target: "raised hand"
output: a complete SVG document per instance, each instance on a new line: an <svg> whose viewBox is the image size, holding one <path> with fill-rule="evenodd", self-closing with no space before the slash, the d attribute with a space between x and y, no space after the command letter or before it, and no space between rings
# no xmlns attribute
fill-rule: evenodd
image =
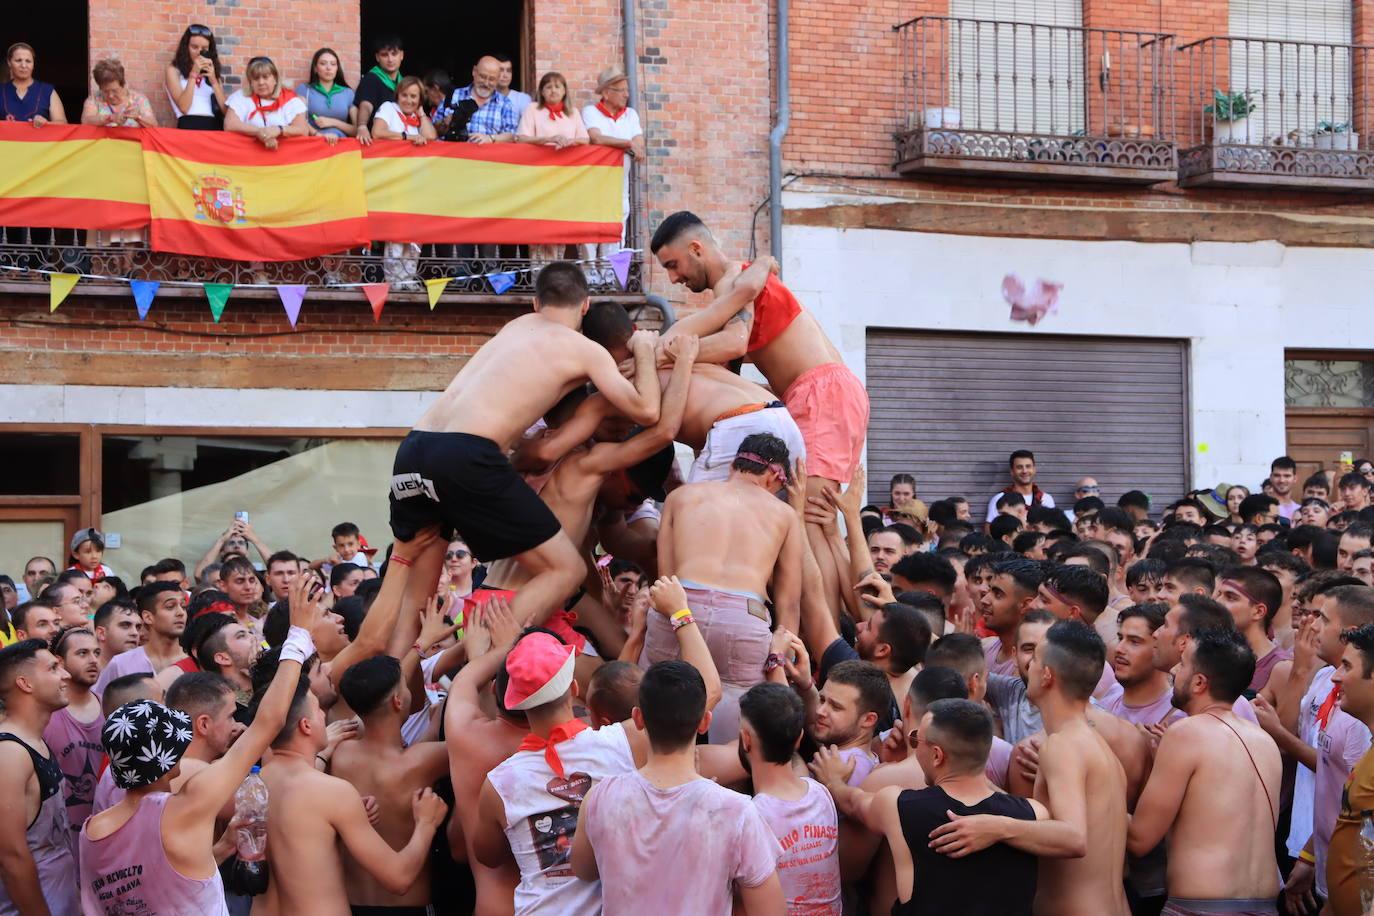
<svg viewBox="0 0 1374 916"><path fill-rule="evenodd" d="M417 641L423 652L444 639L453 631L453 624L447 622L437 595L430 597L421 613L421 626Z"/></svg>
<svg viewBox="0 0 1374 916"><path fill-rule="evenodd" d="M490 634L493 650L507 651L514 644L522 629L522 624L516 617L507 599L499 597L486 602L483 621Z"/></svg>
<svg viewBox="0 0 1374 916"><path fill-rule="evenodd" d="M854 771L856 763L854 759L846 760L840 756L838 748L832 745L819 749L808 766L815 779L827 787L845 785Z"/></svg>
<svg viewBox="0 0 1374 916"><path fill-rule="evenodd" d="M864 603L875 608L879 608L888 603L892 603L896 600L890 583L885 580L875 571L870 571L854 587L859 594ZM866 593L866 589L872 591Z"/></svg>
<svg viewBox="0 0 1374 916"><path fill-rule="evenodd" d="M289 618L291 626L311 630L319 621L322 615L321 602L325 590L314 577L302 575L292 581L288 591Z"/></svg>
<svg viewBox="0 0 1374 916"><path fill-rule="evenodd" d="M650 599L656 611L666 617L670 617L674 612L688 607L685 591L676 576L660 577L649 589Z"/></svg>

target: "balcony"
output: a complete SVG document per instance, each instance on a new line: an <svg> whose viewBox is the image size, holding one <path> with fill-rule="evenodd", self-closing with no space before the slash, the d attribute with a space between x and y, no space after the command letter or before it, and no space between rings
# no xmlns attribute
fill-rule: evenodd
<svg viewBox="0 0 1374 916"><path fill-rule="evenodd" d="M896 134L898 173L992 175L1024 179L1073 179L1146 185L1175 178L1177 163L1171 88L1175 54L1170 34L941 17L920 17L898 26L903 62L904 128Z"/></svg>
<svg viewBox="0 0 1374 916"><path fill-rule="evenodd" d="M1180 47L1182 82L1179 184L1185 186L1285 188L1338 191L1374 191L1374 159L1369 136L1369 47L1237 37L1209 37Z"/></svg>

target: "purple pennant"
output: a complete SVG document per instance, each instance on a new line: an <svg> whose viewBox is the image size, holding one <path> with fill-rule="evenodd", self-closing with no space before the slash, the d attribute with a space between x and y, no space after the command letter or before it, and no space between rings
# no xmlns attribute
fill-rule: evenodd
<svg viewBox="0 0 1374 916"><path fill-rule="evenodd" d="M608 260L619 284L623 290L628 289L628 273L633 254L632 250L622 249L609 255Z"/></svg>
<svg viewBox="0 0 1374 916"><path fill-rule="evenodd" d="M277 285L276 287L288 318L293 329L295 329L304 296L308 287L304 285Z"/></svg>
<svg viewBox="0 0 1374 916"><path fill-rule="evenodd" d="M157 281L130 280L131 293L135 299L139 320L145 320L151 305L160 285Z"/></svg>

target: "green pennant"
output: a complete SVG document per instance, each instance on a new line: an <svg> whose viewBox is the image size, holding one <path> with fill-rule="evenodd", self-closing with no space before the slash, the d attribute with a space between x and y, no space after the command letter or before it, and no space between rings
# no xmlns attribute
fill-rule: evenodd
<svg viewBox="0 0 1374 916"><path fill-rule="evenodd" d="M204 290L210 305L210 309L215 322L219 322L233 288L233 284L221 283L205 283Z"/></svg>

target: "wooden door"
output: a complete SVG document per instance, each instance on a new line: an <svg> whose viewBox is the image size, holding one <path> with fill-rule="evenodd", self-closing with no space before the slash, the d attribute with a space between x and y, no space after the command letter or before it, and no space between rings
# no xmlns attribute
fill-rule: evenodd
<svg viewBox="0 0 1374 916"><path fill-rule="evenodd" d="M35 556L51 557L59 570L65 568L70 538L78 528L80 507L76 505L6 505L0 502L0 572L9 575L18 583L28 560Z"/></svg>
<svg viewBox="0 0 1374 916"><path fill-rule="evenodd" d="M1350 452L1355 459L1374 456L1374 409L1320 408L1289 408L1287 412L1287 450L1298 466L1298 486L1309 475L1318 470L1326 470L1338 475L1340 471L1338 465L1341 452Z"/></svg>

